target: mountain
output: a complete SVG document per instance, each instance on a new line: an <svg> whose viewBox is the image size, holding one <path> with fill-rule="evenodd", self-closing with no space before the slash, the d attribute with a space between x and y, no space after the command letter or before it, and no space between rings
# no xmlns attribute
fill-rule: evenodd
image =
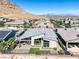
<svg viewBox="0 0 79 59"><path fill-rule="evenodd" d="M52 14L46 14L45 16L50 18L53 19L67 19L68 18L76 20L77 18L79 21L79 15L67 14L57 14L59 15L55 14L51 13Z"/></svg>
<svg viewBox="0 0 79 59"><path fill-rule="evenodd" d="M43 16L35 15L28 12L26 12L23 10L18 6L14 3L11 2L7 0L0 0L0 17L3 17L13 19L24 19L25 18L34 19L45 18Z"/></svg>

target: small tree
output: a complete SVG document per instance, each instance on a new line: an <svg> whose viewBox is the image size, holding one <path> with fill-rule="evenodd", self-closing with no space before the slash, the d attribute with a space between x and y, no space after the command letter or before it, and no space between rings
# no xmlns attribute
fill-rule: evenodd
<svg viewBox="0 0 79 59"><path fill-rule="evenodd" d="M23 28L26 28L26 23L27 25L26 21L24 21Z"/></svg>
<svg viewBox="0 0 79 59"><path fill-rule="evenodd" d="M68 24L65 24L65 28L71 28L71 27L70 23L66 23Z"/></svg>
<svg viewBox="0 0 79 59"><path fill-rule="evenodd" d="M23 26L24 29L32 27L32 23L27 23L25 20Z"/></svg>
<svg viewBox="0 0 79 59"><path fill-rule="evenodd" d="M5 22L1 21L0 22L0 27L3 27Z"/></svg>

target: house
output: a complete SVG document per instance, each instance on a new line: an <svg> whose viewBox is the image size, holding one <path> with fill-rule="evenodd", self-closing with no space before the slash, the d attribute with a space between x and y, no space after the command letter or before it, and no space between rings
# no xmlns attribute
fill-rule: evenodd
<svg viewBox="0 0 79 59"><path fill-rule="evenodd" d="M0 42L4 42L8 40L10 38L15 36L16 32L16 31L11 30L7 29L7 31L5 28L4 30L0 30Z"/></svg>
<svg viewBox="0 0 79 59"><path fill-rule="evenodd" d="M71 23L69 24L73 27L78 27L79 25L79 19L69 19L69 18L65 20L66 25L67 23Z"/></svg>
<svg viewBox="0 0 79 59"><path fill-rule="evenodd" d="M22 27L23 27L24 21L22 20L15 20L17 21L7 22L5 23L5 27L19 27L17 28Z"/></svg>
<svg viewBox="0 0 79 59"><path fill-rule="evenodd" d="M76 20L71 20L71 26L78 27L79 25L79 20L74 19Z"/></svg>
<svg viewBox="0 0 79 59"><path fill-rule="evenodd" d="M0 21L7 22L13 21L13 19L6 18L4 17L0 17Z"/></svg>
<svg viewBox="0 0 79 59"><path fill-rule="evenodd" d="M52 28L52 26L49 19L41 19L39 20L34 22L33 27L36 28Z"/></svg>
<svg viewBox="0 0 79 59"><path fill-rule="evenodd" d="M30 28L26 30L23 34L18 37L16 35L16 41L17 39L20 43L24 43L32 46L33 47L34 46L42 48L40 49L44 48L46 49L47 48L53 49L54 48L58 49L58 46L59 48L57 37L55 33L52 29L46 28ZM17 35L19 35L18 32ZM22 32L23 32L23 31L22 30ZM20 32L19 31L19 33L20 33Z"/></svg>
<svg viewBox="0 0 79 59"><path fill-rule="evenodd" d="M58 29L57 33L58 33L59 40L63 43L64 46L67 51L73 54L79 54L79 28L68 28L66 29Z"/></svg>
<svg viewBox="0 0 79 59"><path fill-rule="evenodd" d="M7 22L5 23L5 27L12 27L19 28L23 28L24 26L25 21L28 25L30 22L30 20L29 19L25 20L27 19L23 20L16 20L11 22Z"/></svg>

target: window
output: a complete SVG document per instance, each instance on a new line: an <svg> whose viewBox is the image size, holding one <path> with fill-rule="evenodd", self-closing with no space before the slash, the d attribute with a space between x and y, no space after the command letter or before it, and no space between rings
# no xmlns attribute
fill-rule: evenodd
<svg viewBox="0 0 79 59"><path fill-rule="evenodd" d="M27 41L32 39L30 38L25 38L21 40L27 40Z"/></svg>
<svg viewBox="0 0 79 59"><path fill-rule="evenodd" d="M39 39L35 39L34 42L35 45L41 45L41 42L42 38L37 38Z"/></svg>
<svg viewBox="0 0 79 59"><path fill-rule="evenodd" d="M49 41L44 40L43 43L44 41L43 46L44 47L49 47Z"/></svg>
<svg viewBox="0 0 79 59"><path fill-rule="evenodd" d="M79 37L79 34L77 34L77 37Z"/></svg>
<svg viewBox="0 0 79 59"><path fill-rule="evenodd" d="M25 38L24 40L23 38L21 42L25 43L30 45L31 43L31 38Z"/></svg>

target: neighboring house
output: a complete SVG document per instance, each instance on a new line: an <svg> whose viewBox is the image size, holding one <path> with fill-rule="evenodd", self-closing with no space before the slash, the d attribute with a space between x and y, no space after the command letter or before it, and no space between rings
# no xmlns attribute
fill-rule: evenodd
<svg viewBox="0 0 79 59"><path fill-rule="evenodd" d="M78 27L79 25L79 19L67 19L66 18L65 23L69 23L70 21L70 25L73 27Z"/></svg>
<svg viewBox="0 0 79 59"><path fill-rule="evenodd" d="M0 21L2 21L6 22L8 20L6 18L0 17Z"/></svg>
<svg viewBox="0 0 79 59"><path fill-rule="evenodd" d="M14 37L15 37L16 31L10 30L0 30L0 41L4 41L3 42L8 40L9 38Z"/></svg>
<svg viewBox="0 0 79 59"><path fill-rule="evenodd" d="M16 41L17 40L21 42L23 42L29 45L34 46L40 46L42 48L49 48L53 49L54 48L58 49L58 45L59 47L57 37L55 33L52 29L44 28L30 28L26 30L21 36L17 37ZM18 35L19 35L19 34L18 33Z"/></svg>
<svg viewBox="0 0 79 59"><path fill-rule="evenodd" d="M17 21L7 22L5 23L5 27L12 27L23 28L24 24L24 22L30 23L29 22L29 20L15 20Z"/></svg>
<svg viewBox="0 0 79 59"><path fill-rule="evenodd" d="M5 17L0 17L0 21L6 22L13 21L13 19L3 18Z"/></svg>
<svg viewBox="0 0 79 59"><path fill-rule="evenodd" d="M52 28L51 24L49 19L41 19L37 21L33 24L34 29L35 28Z"/></svg>
<svg viewBox="0 0 79 59"><path fill-rule="evenodd" d="M58 36L61 41L65 47L66 50L71 53L76 54L78 53L79 55L79 28L74 28L76 29L72 28L67 28L69 29L58 29L57 33L60 34Z"/></svg>
<svg viewBox="0 0 79 59"><path fill-rule="evenodd" d="M79 20L71 20L71 26L75 26L76 28L76 26L79 27Z"/></svg>

